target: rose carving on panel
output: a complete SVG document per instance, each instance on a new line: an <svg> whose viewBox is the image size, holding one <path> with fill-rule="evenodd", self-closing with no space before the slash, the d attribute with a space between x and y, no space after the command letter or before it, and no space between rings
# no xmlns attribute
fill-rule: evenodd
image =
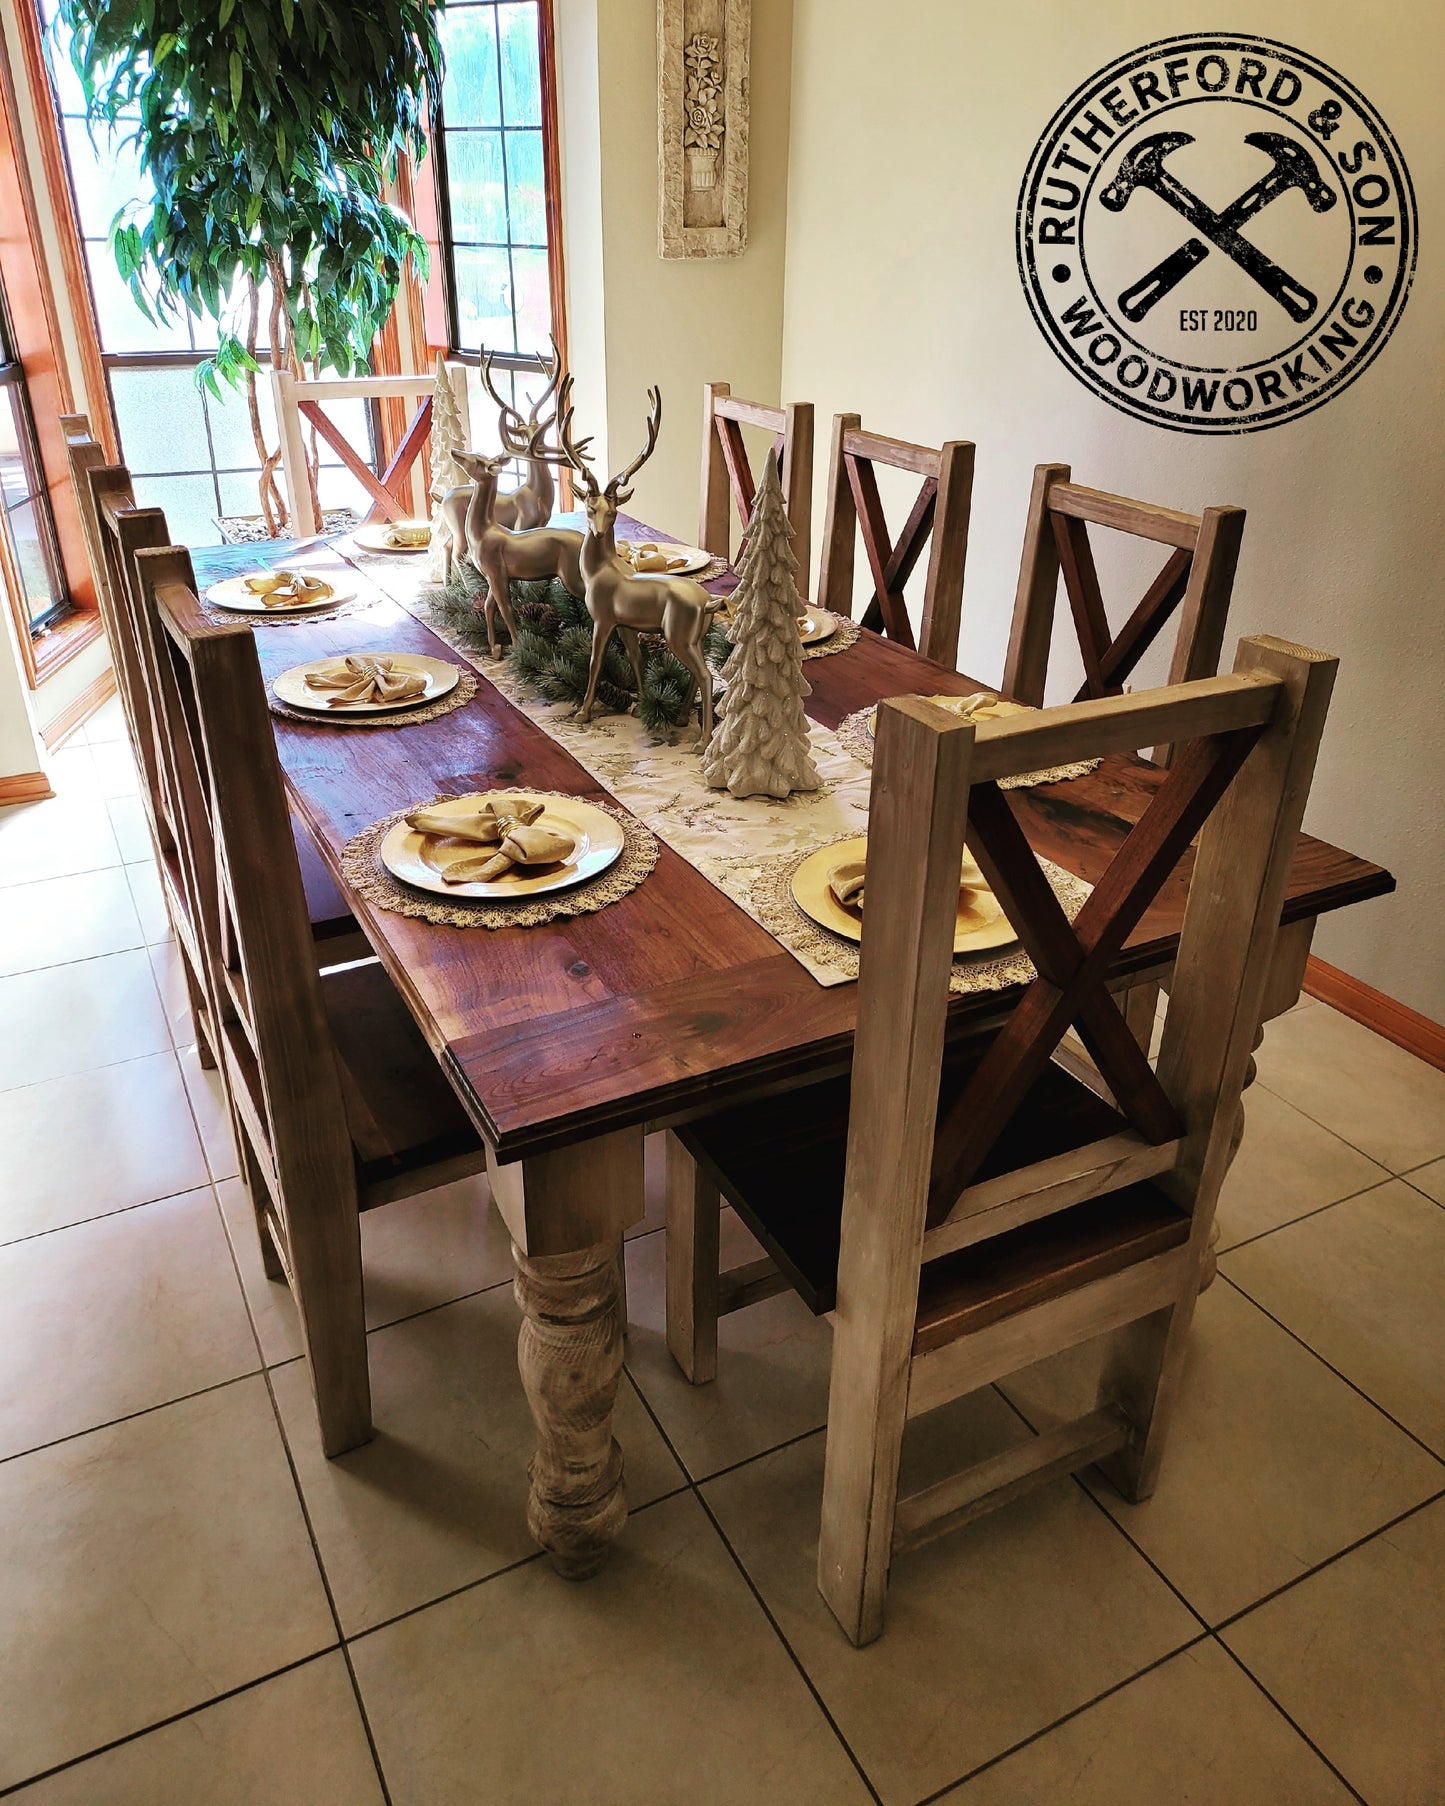
<svg viewBox="0 0 1445 1806"><path fill-rule="evenodd" d="M717 180L717 163L725 131L722 96L723 72L719 37L696 32L687 43L684 54L686 76L683 144L687 153L689 186L694 189L712 188Z"/></svg>

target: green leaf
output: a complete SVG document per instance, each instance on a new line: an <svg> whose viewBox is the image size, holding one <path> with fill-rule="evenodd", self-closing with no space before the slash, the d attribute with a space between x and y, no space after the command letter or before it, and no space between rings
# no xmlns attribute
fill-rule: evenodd
<svg viewBox="0 0 1445 1806"><path fill-rule="evenodd" d="M243 66L242 59L238 51L233 50L229 57L230 94L233 106L239 111L243 88Z"/></svg>

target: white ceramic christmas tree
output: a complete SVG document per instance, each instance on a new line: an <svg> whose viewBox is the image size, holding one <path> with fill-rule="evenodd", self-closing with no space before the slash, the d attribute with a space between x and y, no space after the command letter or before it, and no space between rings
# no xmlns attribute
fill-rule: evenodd
<svg viewBox="0 0 1445 1806"><path fill-rule="evenodd" d="M802 673L802 648L797 618L802 608L794 580L797 567L775 457L770 454L757 493L739 570L728 636L735 648L723 669L727 682L720 723L703 755L703 777L712 788L726 788L736 798L761 795L782 799L797 791L816 790L821 781L812 762L803 699L812 692Z"/></svg>
<svg viewBox="0 0 1445 1806"><path fill-rule="evenodd" d="M429 454L431 472L432 576L441 581L445 544L450 535L450 522L442 515L442 502L448 491L469 484L470 480L453 455L465 446L461 415L443 355L438 352L432 406ZM454 557L465 551L465 545L452 548Z"/></svg>

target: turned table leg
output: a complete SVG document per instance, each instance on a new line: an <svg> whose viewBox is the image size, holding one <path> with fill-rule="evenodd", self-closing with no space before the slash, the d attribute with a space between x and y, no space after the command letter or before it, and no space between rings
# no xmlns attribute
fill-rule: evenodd
<svg viewBox="0 0 1445 1806"><path fill-rule="evenodd" d="M528 1529L564 1578L585 1579L599 1570L627 1517L621 1450L612 1433L613 1411L623 1361L618 1278L618 1238L569 1254L532 1257L513 1244L516 1273L513 1290L523 1314L518 1355L520 1373L538 1433L538 1447L529 1464Z"/></svg>
<svg viewBox="0 0 1445 1806"><path fill-rule="evenodd" d="M517 1361L539 1440L529 1467L528 1529L561 1575L585 1580L601 1569L627 1518L622 1451L613 1435L613 1413L622 1365L622 1324L619 1268L623 1230L644 1213L643 1138L639 1127L503 1166L488 1157L492 1196L513 1238L514 1293L522 1312Z"/></svg>

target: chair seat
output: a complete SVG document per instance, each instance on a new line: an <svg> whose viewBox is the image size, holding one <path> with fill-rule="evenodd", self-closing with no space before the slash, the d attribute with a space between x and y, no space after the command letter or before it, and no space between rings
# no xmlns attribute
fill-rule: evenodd
<svg viewBox="0 0 1445 1806"><path fill-rule="evenodd" d="M848 1123L849 1080L842 1077L683 1125L676 1134L816 1314L834 1308ZM922 1271L915 1352L922 1352L1091 1278L1101 1277L1186 1240L1190 1221L1159 1188L1146 1181L931 1262ZM1061 1067L1051 1065L1042 1073L979 1170L978 1180L988 1179L1129 1129L1124 1117ZM939 1107L946 1112L985 1049L976 1044L947 1052Z"/></svg>
<svg viewBox="0 0 1445 1806"><path fill-rule="evenodd" d="M323 974L322 992L336 1047L347 1120L356 1155L363 1208L367 1206L366 1190L426 1166L462 1163L464 1170L480 1170L484 1163L484 1145L443 1074L437 1060L381 965L370 962Z"/></svg>

